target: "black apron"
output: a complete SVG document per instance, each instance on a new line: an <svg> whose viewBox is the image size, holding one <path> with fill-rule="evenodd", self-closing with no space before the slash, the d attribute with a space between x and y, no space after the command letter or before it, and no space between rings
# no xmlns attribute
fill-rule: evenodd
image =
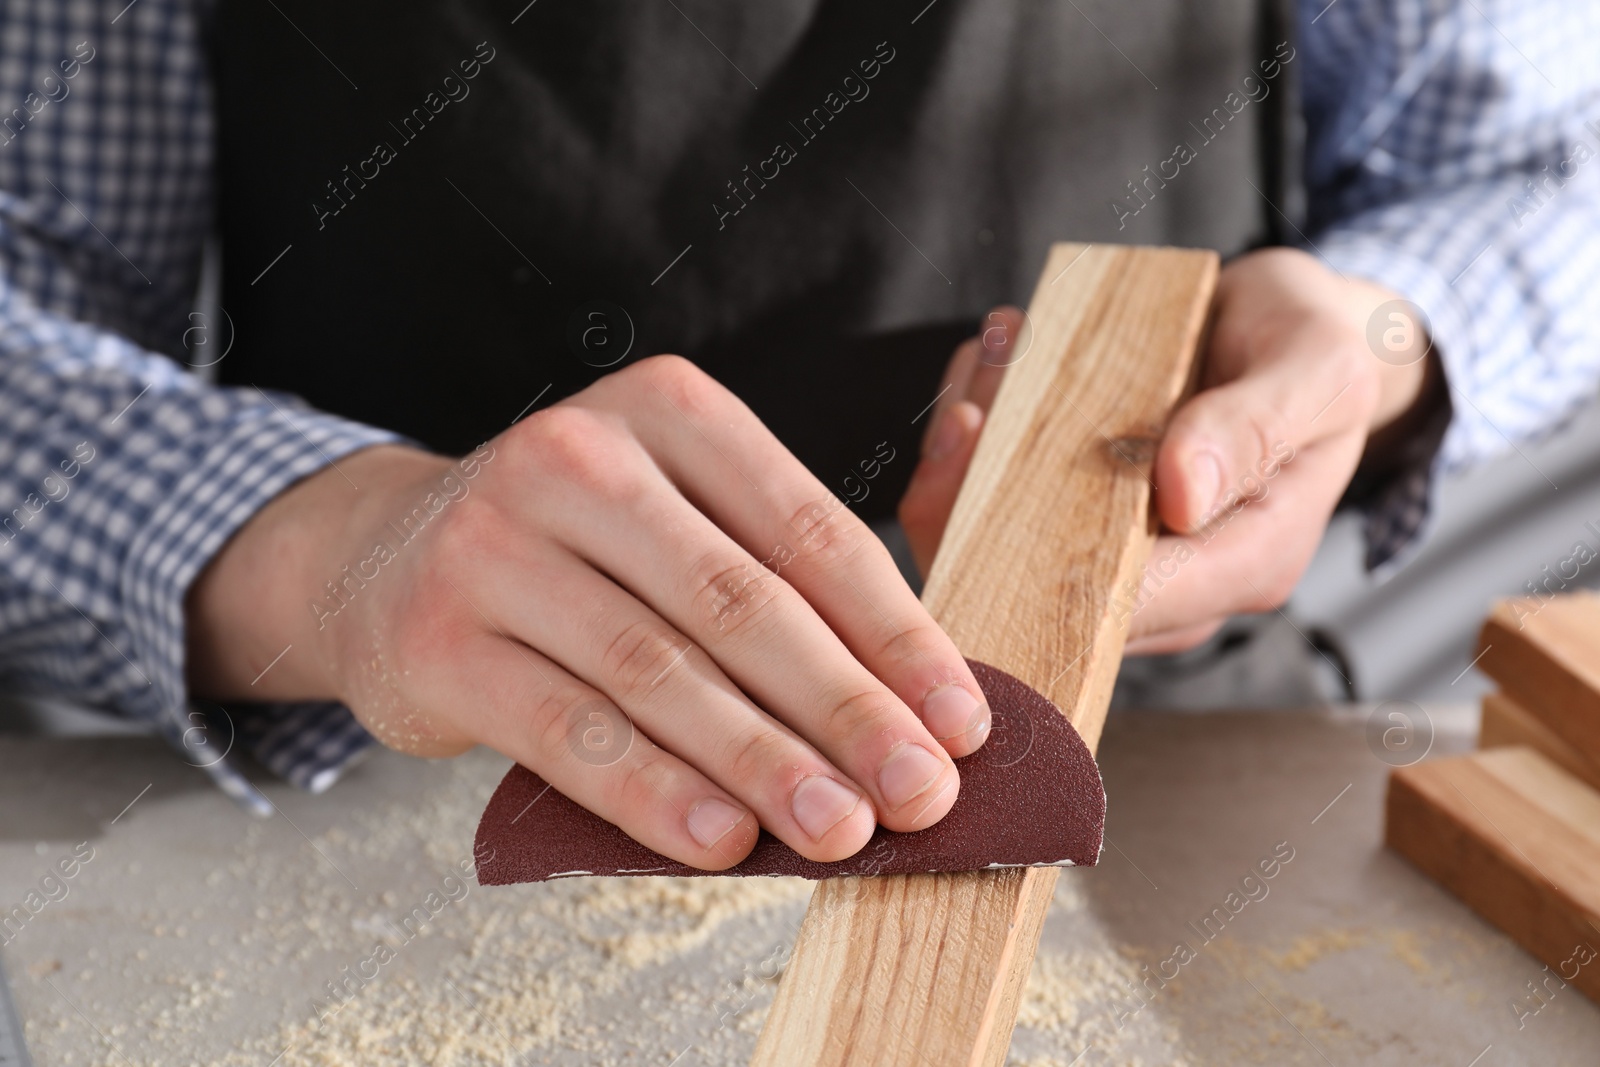
<svg viewBox="0 0 1600 1067"><path fill-rule="evenodd" d="M364 1L223 0L214 37L225 306L236 334L221 380L292 390L324 409L403 432L438 450L458 453L499 432L537 396L542 407L628 362L663 351L687 355L741 396L828 486L895 449L860 509L869 518L889 513L913 465L919 423L953 347L996 302L1026 303L1051 241L1065 239L1211 247L1227 255L1274 240L1299 211L1296 60L1285 4L1276 0L887 0L725 1L458 0L401 7Z"/></svg>

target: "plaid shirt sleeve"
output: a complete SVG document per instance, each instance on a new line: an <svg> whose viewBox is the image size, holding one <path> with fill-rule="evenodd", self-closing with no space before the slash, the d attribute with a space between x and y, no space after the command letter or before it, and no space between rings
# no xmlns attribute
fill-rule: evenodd
<svg viewBox="0 0 1600 1067"><path fill-rule="evenodd" d="M226 344L225 329L191 315L203 243L211 227L211 110L195 5L181 2L6 4L0 36L0 679L9 690L53 692L152 723L236 799L261 811L268 805L236 769L231 749L253 744L271 766L311 788L327 783L327 772L372 742L344 709L331 705L259 709L247 716L191 706L184 686L184 597L191 581L231 534L284 487L351 451L394 436L309 410L292 397L209 386L174 360Z"/></svg>
<svg viewBox="0 0 1600 1067"><path fill-rule="evenodd" d="M1600 2L1589 0L1307 0L1301 8L1311 248L1340 272L1385 284L1424 310L1449 386L1452 416L1436 454L1426 454L1368 504L1368 566L1383 566L1416 541L1426 522L1433 474L1466 468L1552 430L1595 392L1600 378L1600 105Z"/></svg>

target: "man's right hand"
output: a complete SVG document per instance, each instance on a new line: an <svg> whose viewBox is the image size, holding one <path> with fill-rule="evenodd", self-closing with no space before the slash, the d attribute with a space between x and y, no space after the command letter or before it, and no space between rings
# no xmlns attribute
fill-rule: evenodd
<svg viewBox="0 0 1600 1067"><path fill-rule="evenodd" d="M742 402L682 358L659 356L636 364L517 424L460 464L406 447L368 448L295 485L250 520L203 572L187 599L189 678L195 693L220 699L341 699L385 745L421 756L448 756L485 743L534 770L559 790L662 854L703 869L726 869L750 852L760 824L806 858L834 862L860 850L877 824L907 832L939 821L957 798L958 774L950 758L974 752L987 735L990 714L960 653L914 597L875 535L781 445ZM289 644L293 648L264 675L260 671Z"/></svg>

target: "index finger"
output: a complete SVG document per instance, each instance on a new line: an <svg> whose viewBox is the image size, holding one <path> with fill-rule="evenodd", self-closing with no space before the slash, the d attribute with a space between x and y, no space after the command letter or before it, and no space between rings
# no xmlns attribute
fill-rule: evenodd
<svg viewBox="0 0 1600 1067"><path fill-rule="evenodd" d="M906 585L887 549L873 532L788 451L740 400L697 370L653 360L660 365L649 369L661 401L658 413L634 429L682 494L758 561L778 573L801 594L854 657L918 715L930 733L953 758L974 752L988 735L990 712L963 656ZM892 453L869 458L879 464L915 461Z"/></svg>

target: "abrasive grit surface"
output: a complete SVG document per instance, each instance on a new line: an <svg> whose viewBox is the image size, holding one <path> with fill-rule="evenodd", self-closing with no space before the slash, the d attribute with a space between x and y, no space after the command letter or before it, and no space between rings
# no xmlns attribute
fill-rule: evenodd
<svg viewBox="0 0 1600 1067"><path fill-rule="evenodd" d="M498 885L582 876L796 876L815 880L841 876L963 871L1000 867L1096 864L1102 847L1106 797L1095 759L1067 718L1046 698L1018 679L990 665L968 660L992 713L991 737L979 751L955 761L961 776L960 795L946 818L924 830L898 834L878 826L872 839L851 858L827 864L806 859L764 830L747 859L721 872L705 872L660 855L559 793L532 771L517 765L506 775L485 809L477 831L478 878L481 884Z"/></svg>

